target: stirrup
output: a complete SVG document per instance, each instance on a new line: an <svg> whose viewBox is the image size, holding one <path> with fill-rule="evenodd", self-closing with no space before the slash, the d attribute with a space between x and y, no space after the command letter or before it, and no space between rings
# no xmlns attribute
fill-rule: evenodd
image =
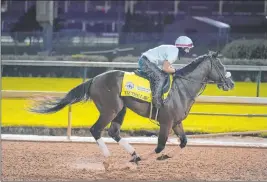
<svg viewBox="0 0 267 182"><path fill-rule="evenodd" d="M151 100L150 107L150 117L149 115L150 120L154 118L152 118L153 104ZM159 110L157 107L156 115L154 119L156 122L157 120Z"/></svg>

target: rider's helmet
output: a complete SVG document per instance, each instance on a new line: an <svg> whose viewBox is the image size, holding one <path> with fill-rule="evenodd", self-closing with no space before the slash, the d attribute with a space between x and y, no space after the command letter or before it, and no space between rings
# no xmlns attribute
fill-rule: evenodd
<svg viewBox="0 0 267 182"><path fill-rule="evenodd" d="M184 51L188 53L190 50L190 49L194 47L192 40L188 37L186 36L181 36L177 38L175 42L175 45L176 47L184 49Z"/></svg>

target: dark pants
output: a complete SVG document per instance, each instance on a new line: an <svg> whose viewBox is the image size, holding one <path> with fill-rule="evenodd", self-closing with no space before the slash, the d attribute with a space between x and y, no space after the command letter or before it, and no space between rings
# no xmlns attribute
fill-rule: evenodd
<svg viewBox="0 0 267 182"><path fill-rule="evenodd" d="M139 69L148 77L150 82L152 94L152 102L155 106L156 108L160 108L162 104L162 91L167 74L165 73L161 70L153 63L152 63L144 56L140 58L138 62L139 66Z"/></svg>

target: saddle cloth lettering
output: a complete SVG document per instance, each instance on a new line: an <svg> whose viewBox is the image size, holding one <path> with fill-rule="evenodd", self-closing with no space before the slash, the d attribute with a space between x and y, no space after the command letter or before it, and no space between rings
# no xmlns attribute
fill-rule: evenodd
<svg viewBox="0 0 267 182"><path fill-rule="evenodd" d="M125 72L124 75L123 79L122 84L121 96L128 96L133 97L137 99L139 99L143 101L150 102L152 101L152 95L150 87L150 83L149 80L143 77L138 75L133 72ZM170 92L173 80L173 76L170 74L168 78L163 87L163 92L162 96L163 100L165 100Z"/></svg>

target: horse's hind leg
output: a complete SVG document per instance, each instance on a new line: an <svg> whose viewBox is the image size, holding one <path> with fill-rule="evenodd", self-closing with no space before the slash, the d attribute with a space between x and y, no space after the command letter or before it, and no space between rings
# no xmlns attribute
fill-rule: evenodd
<svg viewBox="0 0 267 182"><path fill-rule="evenodd" d="M92 89L91 92L91 97L95 104L100 114L98 119L96 123L90 128L90 131L92 135L96 141L105 157L109 157L110 153L105 143L102 139L101 136L102 132L107 125L115 118L122 109L123 107L123 102L119 96L118 94L114 93L109 90L104 89L101 91L102 95L99 94L99 90L97 89Z"/></svg>
<svg viewBox="0 0 267 182"><path fill-rule="evenodd" d="M107 125L115 118L123 107L122 101L117 100L117 102L109 102L109 104L113 103L113 106L109 106L101 104L100 103L102 102L95 102L98 109L100 113L100 115L97 121L90 129L90 131L92 135L96 141L105 157L109 157L110 155L110 153L105 143L101 138L102 132Z"/></svg>
<svg viewBox="0 0 267 182"><path fill-rule="evenodd" d="M96 141L102 152L105 157L109 157L110 155L110 153L105 143L101 137L102 133L102 132L107 125L113 120L115 114L110 113L106 113L104 114L100 114L100 115L97 121L90 129L90 131L92 135Z"/></svg>
<svg viewBox="0 0 267 182"><path fill-rule="evenodd" d="M120 133L120 129L124 119L124 117L126 113L126 107L123 107L123 108L114 119L112 122L110 127L108 131L109 136L113 138L115 141L119 143L119 145L123 147L131 156L137 160L138 157L135 151L135 150L125 139L121 138ZM136 162L138 161L133 161Z"/></svg>

